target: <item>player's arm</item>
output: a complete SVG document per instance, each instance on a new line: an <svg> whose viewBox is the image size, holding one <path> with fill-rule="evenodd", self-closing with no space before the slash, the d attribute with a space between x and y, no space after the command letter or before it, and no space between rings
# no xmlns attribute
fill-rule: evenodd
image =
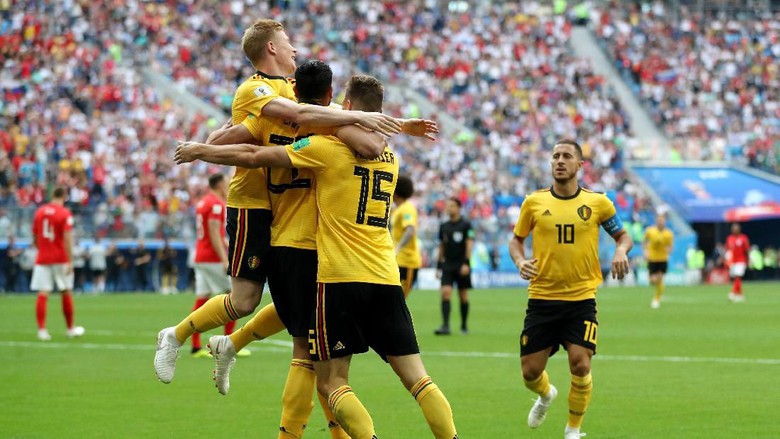
<svg viewBox="0 0 780 439"><path fill-rule="evenodd" d="M286 98L278 97L265 104L262 109L262 115L292 121L298 124L313 127L322 127L359 124L367 128L381 133L388 136L399 133L401 129L401 123L392 117L381 113L375 112L349 111L314 105L300 105Z"/></svg>
<svg viewBox="0 0 780 439"><path fill-rule="evenodd" d="M205 143L213 145L223 145L249 143L255 142L255 138L249 129L243 124L226 126L225 126L211 133L211 134Z"/></svg>
<svg viewBox="0 0 780 439"><path fill-rule="evenodd" d="M401 124L401 133L417 137L423 137L430 140L435 141L436 139L434 135L440 133L436 122L430 120L420 119L397 119Z"/></svg>
<svg viewBox="0 0 780 439"><path fill-rule="evenodd" d="M409 225L404 228L403 234L399 241L396 245L396 250L395 248L396 253L397 253L410 242L415 233L415 226Z"/></svg>
<svg viewBox="0 0 780 439"><path fill-rule="evenodd" d="M194 142L179 142L174 155L174 160L177 164L188 163L198 159L210 163L254 169L264 167L275 167L292 168L293 166L284 146L260 146L252 144L210 145Z"/></svg>
<svg viewBox="0 0 780 439"><path fill-rule="evenodd" d="M373 159L379 156L387 146L386 137L377 132L369 130L359 125L346 125L340 127L335 131L335 135L346 145L355 152L368 159Z"/></svg>
<svg viewBox="0 0 780 439"><path fill-rule="evenodd" d="M510 255L522 278L528 280L532 279L538 275L537 259L526 255L525 245L525 241L532 231L534 224L533 210L531 204L533 203L529 197L526 197L521 206L520 215L513 231L513 236L508 245Z"/></svg>
<svg viewBox="0 0 780 439"><path fill-rule="evenodd" d="M668 245L665 247L667 257L672 254L674 243L674 238L672 234L669 239Z"/></svg>
<svg viewBox="0 0 780 439"><path fill-rule="evenodd" d="M63 237L65 249L68 260L66 264L66 274L70 274L73 268L73 234L72 230L65 230L63 233Z"/></svg>
<svg viewBox="0 0 780 439"><path fill-rule="evenodd" d="M466 241L464 259L461 266L461 274L465 276L470 272L470 261L473 248L474 244L474 239L473 237L474 233L469 223L469 227L467 231L467 237Z"/></svg>
<svg viewBox="0 0 780 439"><path fill-rule="evenodd" d="M221 220L212 218L208 220L209 239L212 246L219 257L221 263L227 267L228 263L228 258L226 249L227 247L224 243L224 241L221 236Z"/></svg>

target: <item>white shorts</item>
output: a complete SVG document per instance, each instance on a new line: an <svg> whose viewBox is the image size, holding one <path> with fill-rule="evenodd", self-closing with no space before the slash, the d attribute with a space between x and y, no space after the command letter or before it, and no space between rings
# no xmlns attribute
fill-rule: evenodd
<svg viewBox="0 0 780 439"><path fill-rule="evenodd" d="M195 292L196 296L201 297L208 296L214 294L221 294L231 290L231 284L230 279L226 272L224 265L221 263L194 263L195 279Z"/></svg>
<svg viewBox="0 0 780 439"><path fill-rule="evenodd" d="M745 275L746 267L746 263L732 263L729 269L730 271L730 275L733 277L742 277Z"/></svg>
<svg viewBox="0 0 780 439"><path fill-rule="evenodd" d="M74 275L73 271L67 276L65 270L66 264L60 264L40 265L36 264L33 269L30 287L32 291L69 291L73 289L74 283Z"/></svg>

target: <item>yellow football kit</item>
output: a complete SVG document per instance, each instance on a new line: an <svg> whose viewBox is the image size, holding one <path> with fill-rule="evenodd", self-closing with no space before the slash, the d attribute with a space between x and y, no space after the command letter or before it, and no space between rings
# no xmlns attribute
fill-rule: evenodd
<svg viewBox="0 0 780 439"><path fill-rule="evenodd" d="M410 226L414 228L415 232L412 236L411 240L397 253L396 258L399 267L416 268L421 267L422 263L417 235L418 225L418 213L416 207L408 199L404 203L396 207L393 211L391 219L391 232L394 243L398 243L404 234L405 229Z"/></svg>
<svg viewBox="0 0 780 439"><path fill-rule="evenodd" d="M665 228L662 230L655 226L651 226L646 229L644 239L648 254L648 262L667 262L669 257L668 249L673 245L673 234L669 228Z"/></svg>

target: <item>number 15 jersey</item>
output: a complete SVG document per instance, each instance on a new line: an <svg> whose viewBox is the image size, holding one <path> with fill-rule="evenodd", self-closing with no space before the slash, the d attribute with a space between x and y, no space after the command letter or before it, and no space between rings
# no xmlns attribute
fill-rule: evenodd
<svg viewBox="0 0 780 439"><path fill-rule="evenodd" d="M286 147L294 167L313 169L316 201L319 214L317 231L318 269L318 282L325 283L353 282L390 285L400 285L393 243L388 227L390 205L397 181L399 166L397 159L390 149L386 148L380 156L373 160L365 159L352 151L336 137L318 135L302 139Z"/></svg>
<svg viewBox="0 0 780 439"><path fill-rule="evenodd" d="M555 194L552 188L537 191L527 196L522 205L519 219L514 229L515 235L525 238L532 234L533 248L533 258L537 258L538 275L529 283L529 298L536 299L577 301L595 298L596 288L602 283L602 278L598 254L599 236L599 225L612 235L623 228L612 202L603 194L580 188L572 197L565 197Z"/></svg>

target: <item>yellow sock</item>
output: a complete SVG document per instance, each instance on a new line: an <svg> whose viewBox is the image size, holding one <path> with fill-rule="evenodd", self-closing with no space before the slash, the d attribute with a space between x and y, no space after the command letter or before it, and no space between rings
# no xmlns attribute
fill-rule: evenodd
<svg viewBox="0 0 780 439"><path fill-rule="evenodd" d="M222 326L232 320L237 320L239 316L233 307L229 294L221 294L213 297L202 306L194 311L180 323L176 327L175 331L177 340L183 344L194 332L204 332Z"/></svg>
<svg viewBox="0 0 780 439"><path fill-rule="evenodd" d="M431 430L437 439L452 439L457 438L457 434L453 419L451 407L448 401L437 385L433 382L429 376L425 376L414 385L410 391L420 406Z"/></svg>
<svg viewBox="0 0 780 439"><path fill-rule="evenodd" d="M255 340L261 340L271 336L285 329L284 325L281 321L273 303L264 307L258 312L241 328L229 336L235 347L238 352L251 342Z"/></svg>
<svg viewBox="0 0 780 439"><path fill-rule="evenodd" d="M531 381L524 381L524 383L527 388L540 396L544 397L548 395L550 391L550 384L548 375L545 369L537 380Z"/></svg>
<svg viewBox="0 0 780 439"><path fill-rule="evenodd" d="M338 388L329 395L328 403L336 418L352 439L371 439L375 438L374 425L371 417L368 412L348 385L345 385Z"/></svg>
<svg viewBox="0 0 780 439"><path fill-rule="evenodd" d="M662 278L657 281L657 282L655 286L655 290L654 300L659 301L660 301L664 291L664 283L663 278Z"/></svg>
<svg viewBox="0 0 780 439"><path fill-rule="evenodd" d="M350 439L350 437L339 423L329 405L327 399L323 395L318 392L316 392L324 414L328 423L328 427L331 435L331 439Z"/></svg>
<svg viewBox="0 0 780 439"><path fill-rule="evenodd" d="M311 396L314 389L316 378L313 367L313 363L309 360L293 359L290 368L282 397L282 411L278 439L300 439L302 436L310 417L313 406Z"/></svg>
<svg viewBox="0 0 780 439"><path fill-rule="evenodd" d="M574 428L580 428L591 397L592 387L592 378L590 373L583 377L571 375L571 386L568 400L569 404L568 426Z"/></svg>

